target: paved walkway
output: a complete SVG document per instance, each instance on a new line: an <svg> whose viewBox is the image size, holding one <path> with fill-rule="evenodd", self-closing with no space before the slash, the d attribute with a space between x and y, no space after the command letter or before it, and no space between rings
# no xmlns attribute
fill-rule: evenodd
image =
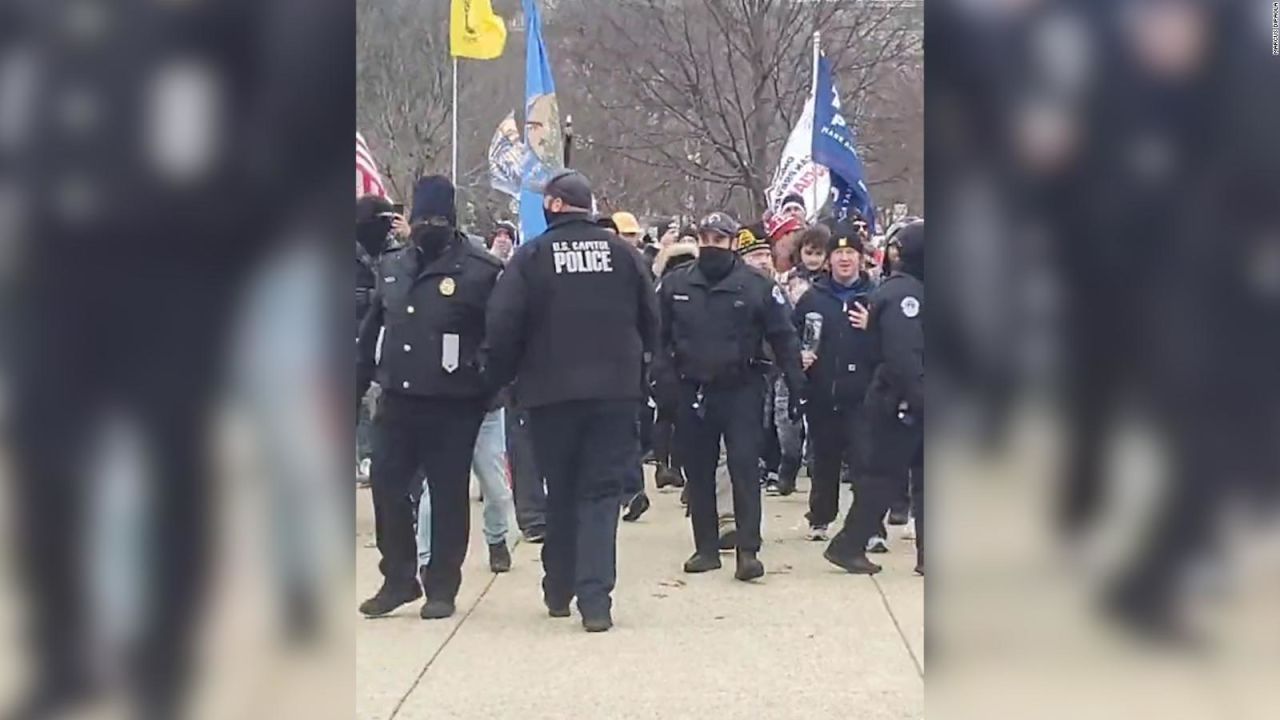
<svg viewBox="0 0 1280 720"><path fill-rule="evenodd" d="M510 718L520 720L671 718L845 718L861 720L924 718L923 580L913 575L914 549L898 528L891 528L891 553L877 558L887 569L875 578L845 575L821 558L822 545L803 540L807 493L765 500L765 546L761 555L769 574L750 585L733 580L731 554L722 571L696 576L682 574L681 564L691 551L690 529L675 491L650 494L655 506L636 524L622 524L613 631L586 635L578 618L551 620L541 602L539 546L521 543L513 549L514 569L503 576L490 575L480 530L480 504L473 504L472 539L456 616L446 621L420 621L416 604L386 618L357 622L357 719L362 720L441 720L447 718ZM373 525L368 491L359 491L356 603L378 586L377 551L368 547Z"/></svg>

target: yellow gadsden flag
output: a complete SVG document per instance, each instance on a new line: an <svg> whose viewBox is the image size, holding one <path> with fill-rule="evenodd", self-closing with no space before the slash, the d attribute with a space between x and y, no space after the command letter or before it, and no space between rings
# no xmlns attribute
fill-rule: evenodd
<svg viewBox="0 0 1280 720"><path fill-rule="evenodd" d="M451 19L451 54L456 57L486 60L497 58L502 54L507 33L502 18L494 13L489 0L452 0Z"/></svg>

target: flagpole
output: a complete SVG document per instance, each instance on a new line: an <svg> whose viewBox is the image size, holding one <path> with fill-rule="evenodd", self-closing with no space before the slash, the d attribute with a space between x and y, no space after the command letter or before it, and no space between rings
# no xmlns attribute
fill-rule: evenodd
<svg viewBox="0 0 1280 720"><path fill-rule="evenodd" d="M458 180L457 176L458 156L458 59L455 55L453 59L452 106L452 147L451 180L456 187Z"/></svg>
<svg viewBox="0 0 1280 720"><path fill-rule="evenodd" d="M811 89L811 98L813 98L814 110L814 116L816 119L817 103L817 85L820 49L820 31L815 31L813 35L813 55ZM819 210L817 194L818 184L816 178L810 185L813 196L810 201L809 207L816 219ZM811 144L810 153L812 158L812 146Z"/></svg>

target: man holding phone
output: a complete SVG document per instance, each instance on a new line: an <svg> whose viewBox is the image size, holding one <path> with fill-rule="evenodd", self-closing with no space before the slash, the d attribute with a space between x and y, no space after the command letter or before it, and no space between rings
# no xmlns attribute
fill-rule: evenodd
<svg viewBox="0 0 1280 720"><path fill-rule="evenodd" d="M841 467L846 461L851 468L857 469L857 422L875 358L876 347L873 339L866 331L869 305L867 298L874 286L862 271L864 248L862 236L852 223L838 223L832 229L828 247L830 275L818 277L798 302L793 316L798 332L803 332L806 314L816 313L822 316L822 333L816 349L802 351L802 363L809 380L810 391L805 411L814 445L814 461L808 518L810 525L809 540L829 540L829 528L838 516Z"/></svg>

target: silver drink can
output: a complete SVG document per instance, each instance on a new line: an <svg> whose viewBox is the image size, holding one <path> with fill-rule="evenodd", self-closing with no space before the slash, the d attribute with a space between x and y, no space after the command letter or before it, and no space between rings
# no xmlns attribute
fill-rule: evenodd
<svg viewBox="0 0 1280 720"><path fill-rule="evenodd" d="M816 312L810 312L805 314L804 323L804 329L801 347L802 351L817 353L821 339L823 322L823 318L821 314Z"/></svg>

